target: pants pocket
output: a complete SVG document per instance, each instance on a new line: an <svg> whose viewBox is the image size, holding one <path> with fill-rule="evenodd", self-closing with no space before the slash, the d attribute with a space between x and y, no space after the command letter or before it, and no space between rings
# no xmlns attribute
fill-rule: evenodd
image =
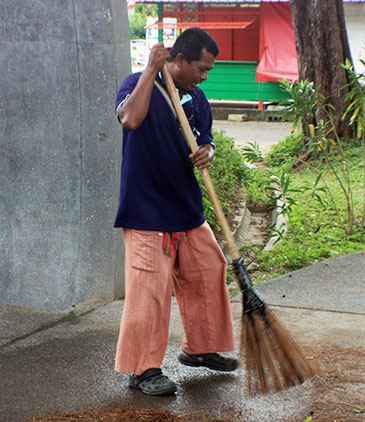
<svg viewBox="0 0 365 422"><path fill-rule="evenodd" d="M131 266L136 269L151 272L159 272L159 262L161 254L162 248L161 237L158 236L158 232L146 231L132 230L131 237Z"/></svg>

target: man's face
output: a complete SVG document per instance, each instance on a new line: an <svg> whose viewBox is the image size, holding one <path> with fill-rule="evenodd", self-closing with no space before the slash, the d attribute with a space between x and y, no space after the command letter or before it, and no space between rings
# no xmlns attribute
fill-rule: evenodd
<svg viewBox="0 0 365 422"><path fill-rule="evenodd" d="M214 65L215 59L214 55L203 48L202 53L200 60L196 61L192 61L189 63L183 56L181 59L179 70L176 80L178 87L186 91L191 91L199 84L204 81L208 79L208 71L212 69Z"/></svg>

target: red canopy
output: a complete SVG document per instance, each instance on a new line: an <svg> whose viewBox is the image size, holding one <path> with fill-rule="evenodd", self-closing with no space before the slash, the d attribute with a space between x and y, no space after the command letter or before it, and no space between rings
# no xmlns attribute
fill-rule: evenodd
<svg viewBox="0 0 365 422"><path fill-rule="evenodd" d="M263 29L264 51L256 71L256 82L277 81L281 79L286 79L296 81L298 80L298 66L293 25L289 2L281 3L268 3L264 2L261 4Z"/></svg>
<svg viewBox="0 0 365 422"><path fill-rule="evenodd" d="M170 29L184 29L198 26L203 29L240 29L245 28L253 23L257 19L255 18L245 21L240 21L236 22L228 21L223 20L219 22L205 22L187 21L172 23L167 23L160 20L146 27L147 28Z"/></svg>

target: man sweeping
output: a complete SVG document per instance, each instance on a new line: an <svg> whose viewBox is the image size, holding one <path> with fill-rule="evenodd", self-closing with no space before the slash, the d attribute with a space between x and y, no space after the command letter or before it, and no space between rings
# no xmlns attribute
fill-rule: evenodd
<svg viewBox="0 0 365 422"><path fill-rule="evenodd" d="M198 28L192 28L183 32L177 39L170 53L161 43L153 46L147 67L143 72L129 75L122 84L117 95L116 110L118 121L123 125L123 158L121 174L120 201L114 227L122 227L125 247L125 284L126 294L116 354L116 371L130 374L129 385L151 395L166 395L175 393L178 386L160 370L168 342L172 285L178 303L185 334L178 359L181 364L196 367L205 367L219 371L234 371L237 367L237 361L218 354L234 350L234 338L228 291L226 285L226 261L203 214L202 195L194 173L194 166L200 169L209 167L214 155L211 108L198 84L206 80L219 52L217 44L207 32ZM166 61L178 91L181 102L200 149L192 155L186 143L168 97L161 71Z"/></svg>

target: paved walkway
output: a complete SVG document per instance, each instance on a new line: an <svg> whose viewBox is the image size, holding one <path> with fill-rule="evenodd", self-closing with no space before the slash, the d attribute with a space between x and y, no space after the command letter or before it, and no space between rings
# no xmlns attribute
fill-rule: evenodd
<svg viewBox="0 0 365 422"><path fill-rule="evenodd" d="M316 384L311 381L282 393L251 398L247 395L244 373L223 374L203 369L187 368L178 363L176 359L183 333L176 303L173 303L170 342L163 366L164 371L179 384L177 396L161 398L148 397L137 391L126 387L128 376L113 372L114 353L123 301L107 303L102 301L90 301L63 312L32 309L5 305L0 306L0 422L22 422L31 417L58 412L80 411L95 407L109 406L122 407L129 405L146 408L168 409L179 414L200 411L205 415L220 417L233 417L246 422L266 422L304 421L318 395ZM313 347L354 349L365 351L365 250L313 265L262 284L257 288L264 299L274 308L281 319L300 340L311 354ZM237 339L240 331L241 305L239 301L231 301ZM361 382L352 385L354 402L364 396L364 378ZM354 421L361 420L354 413Z"/></svg>
<svg viewBox="0 0 365 422"><path fill-rule="evenodd" d="M238 146L246 146L249 142L253 143L257 141L263 154L267 153L270 147L290 134L292 125L290 122L275 122L253 121L246 121L240 122L221 120L215 120L212 127L218 131L223 130L227 136L234 138L235 142Z"/></svg>

